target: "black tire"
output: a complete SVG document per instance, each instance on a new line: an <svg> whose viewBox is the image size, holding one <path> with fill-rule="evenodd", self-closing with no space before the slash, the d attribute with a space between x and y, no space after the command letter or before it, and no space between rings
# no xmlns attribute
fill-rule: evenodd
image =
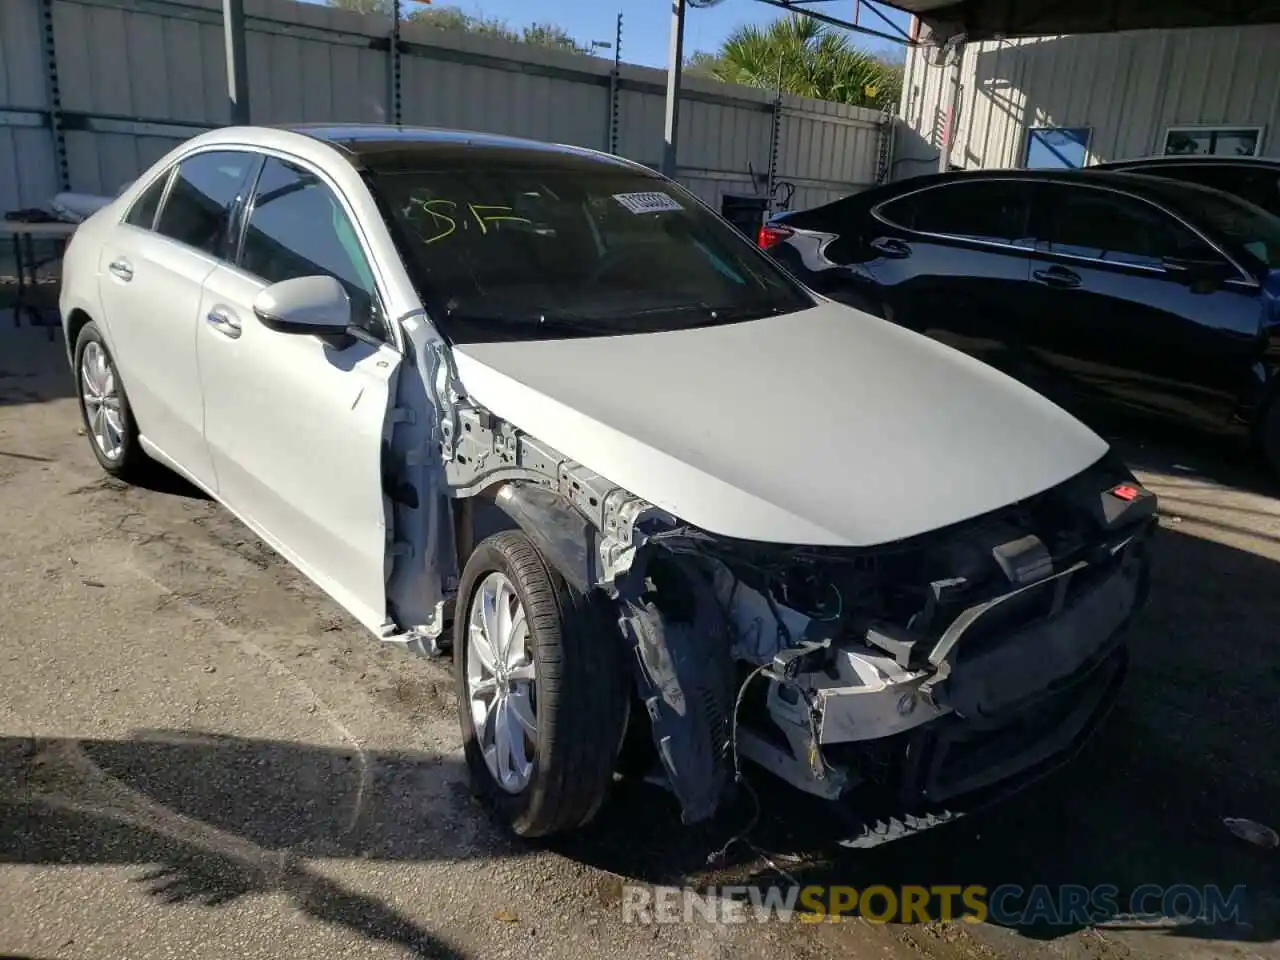
<svg viewBox="0 0 1280 960"><path fill-rule="evenodd" d="M95 322L89 321L80 331L76 340L73 358L76 393L86 438L95 457L104 471L120 480L131 481L139 479L151 463L139 443L137 426L113 357ZM108 457L96 440L86 404L82 365L85 353L90 344L96 344L110 365L118 394L121 429L119 455Z"/></svg>
<svg viewBox="0 0 1280 960"><path fill-rule="evenodd" d="M472 788L502 822L520 836L535 839L589 823L604 802L612 782L614 764L626 724L628 688L619 632L602 597L583 595L566 584L522 531L506 531L487 538L475 548L462 574L454 625L454 665L460 724ZM518 794L501 788L486 764L473 723L467 684L468 631L473 600L486 576L499 571L511 582L529 623L531 652L535 667L536 740L529 782Z"/></svg>
<svg viewBox="0 0 1280 960"><path fill-rule="evenodd" d="M1272 479L1280 482L1280 392L1272 397L1265 407L1256 429L1255 438L1258 452Z"/></svg>

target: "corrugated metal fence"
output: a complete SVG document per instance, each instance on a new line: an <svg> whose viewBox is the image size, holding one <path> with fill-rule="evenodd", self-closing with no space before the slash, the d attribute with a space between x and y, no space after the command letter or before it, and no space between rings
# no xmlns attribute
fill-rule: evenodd
<svg viewBox="0 0 1280 960"><path fill-rule="evenodd" d="M611 61L403 23L399 58L391 54L389 19L285 0L246 0L248 71L253 122L387 121L395 117L393 60L399 59L400 122L519 135L607 150L656 166L661 155L665 72L624 65L613 84ZM112 193L178 142L205 128L225 124L229 119L220 0L0 0L0 210L46 202L61 186L82 192ZM705 200L716 205L724 192L762 193L773 160L778 180L795 184L793 207L811 206L872 185L884 161L882 116L871 110L784 95L779 103L766 91L689 78L682 102L679 177ZM618 127L612 135L615 89Z"/></svg>

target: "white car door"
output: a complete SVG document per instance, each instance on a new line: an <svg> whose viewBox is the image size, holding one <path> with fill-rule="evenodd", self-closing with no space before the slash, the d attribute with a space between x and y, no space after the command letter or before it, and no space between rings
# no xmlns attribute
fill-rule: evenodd
<svg viewBox="0 0 1280 960"><path fill-rule="evenodd" d="M267 157L250 202L238 266L220 264L205 280L197 343L204 402L204 430L220 499L372 631L381 632L386 621L387 515L382 486L383 441L401 356L382 336L378 293L361 238L345 205L327 183L305 167ZM278 332L263 325L252 312L253 299L269 283L316 274L336 276L351 296L354 322L372 334L335 345L314 335Z"/></svg>
<svg viewBox="0 0 1280 960"><path fill-rule="evenodd" d="M140 431L146 439L200 483L212 489L213 473L203 434L203 407L196 355L196 337L203 283L224 251L229 215L256 159L251 153L221 150L190 155L140 195L123 221L107 234L99 264L100 290L110 343Z"/></svg>

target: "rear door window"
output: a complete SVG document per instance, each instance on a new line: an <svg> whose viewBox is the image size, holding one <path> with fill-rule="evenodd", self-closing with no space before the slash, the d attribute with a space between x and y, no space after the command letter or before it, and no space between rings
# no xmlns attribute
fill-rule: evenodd
<svg viewBox="0 0 1280 960"><path fill-rule="evenodd" d="M914 231L988 242L1028 245L1029 194L1028 183L1015 180L972 180L955 182L929 188L885 204L878 210L882 219Z"/></svg>
<svg viewBox="0 0 1280 960"><path fill-rule="evenodd" d="M1037 193L1035 233L1038 245L1047 252L1120 264L1159 267L1165 258L1201 260L1222 259L1215 249L1166 211L1144 200L1115 191L1061 184L1044 184Z"/></svg>
<svg viewBox="0 0 1280 960"><path fill-rule="evenodd" d="M252 154L236 151L211 151L189 157L179 164L173 182L156 223L156 231L163 235L218 257L224 257L231 209L242 191L254 159Z"/></svg>

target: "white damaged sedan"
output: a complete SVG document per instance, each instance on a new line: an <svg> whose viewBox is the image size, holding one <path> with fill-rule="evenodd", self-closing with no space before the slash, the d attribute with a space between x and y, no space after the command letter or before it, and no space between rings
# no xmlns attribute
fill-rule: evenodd
<svg viewBox="0 0 1280 960"><path fill-rule="evenodd" d="M672 789L687 823L710 818L733 792L735 765L745 760L832 804L848 845L870 845L937 823L1006 794L1071 755L1111 704L1125 667L1123 630L1144 599L1155 502L1092 431L1026 387L936 342L813 295L676 184L637 164L586 150L476 134L370 126L333 128L228 128L185 142L79 228L66 256L61 311L88 436L102 468L126 479L160 462L209 492L381 639L433 656L453 650L463 737L474 784L517 834L540 836L586 824L604 802L624 743L650 742L648 761Z"/></svg>

